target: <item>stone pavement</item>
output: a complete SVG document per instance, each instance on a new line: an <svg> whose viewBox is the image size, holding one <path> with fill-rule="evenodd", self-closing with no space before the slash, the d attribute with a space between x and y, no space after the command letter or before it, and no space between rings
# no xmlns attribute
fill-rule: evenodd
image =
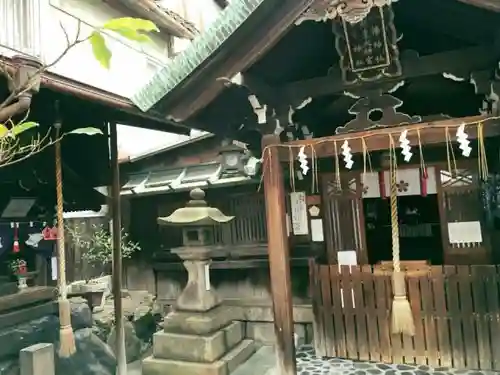
<svg viewBox="0 0 500 375"><path fill-rule="evenodd" d="M363 362L337 358L324 359L315 357L312 345L303 345L297 352L297 371L298 375L500 375L500 372L493 371L461 370L441 367L437 368L433 368L426 366L377 363L378 362ZM274 369L269 370L265 367L267 360L261 356L274 356L272 348L264 347L256 353L256 363L248 363L249 366L242 365L233 375L260 374L271 375L275 374ZM136 361L128 365L128 375L141 375L140 361ZM261 357L257 358L259 354Z"/></svg>
<svg viewBox="0 0 500 375"><path fill-rule="evenodd" d="M428 366L418 365L384 364L385 363L353 361L345 359L335 358L324 359L315 357L312 345L304 345L297 352L297 371L298 375L456 375L462 374L465 375L500 375L500 372L492 371L460 370L445 367L433 368Z"/></svg>

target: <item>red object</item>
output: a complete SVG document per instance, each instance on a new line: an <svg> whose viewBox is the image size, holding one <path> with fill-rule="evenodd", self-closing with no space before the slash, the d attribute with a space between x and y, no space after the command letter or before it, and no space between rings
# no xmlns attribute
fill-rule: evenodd
<svg viewBox="0 0 500 375"><path fill-rule="evenodd" d="M42 231L42 233L44 240L57 240L58 236L57 235L57 229L55 226L51 228L47 226Z"/></svg>
<svg viewBox="0 0 500 375"><path fill-rule="evenodd" d="M26 262L24 261L19 261L18 269L18 273L21 274L25 274L27 273L27 269Z"/></svg>
<svg viewBox="0 0 500 375"><path fill-rule="evenodd" d="M387 198L385 182L385 175L384 171L380 171L379 173L378 171L379 177L379 183L380 195L382 199L383 199Z"/></svg>
<svg viewBox="0 0 500 375"><path fill-rule="evenodd" d="M428 194L428 175L427 168L425 167L420 169L420 182L421 192L421 196L426 197Z"/></svg>
<svg viewBox="0 0 500 375"><path fill-rule="evenodd" d="M13 253L19 253L20 251L19 239L18 234L18 225L16 222L14 225L14 236L13 249Z"/></svg>

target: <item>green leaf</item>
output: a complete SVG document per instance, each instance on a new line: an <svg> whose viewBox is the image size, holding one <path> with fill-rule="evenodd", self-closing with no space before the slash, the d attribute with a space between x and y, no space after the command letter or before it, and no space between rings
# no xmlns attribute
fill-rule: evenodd
<svg viewBox="0 0 500 375"><path fill-rule="evenodd" d="M10 132L14 137L26 131L39 126L39 124L35 122L25 122L13 126Z"/></svg>
<svg viewBox="0 0 500 375"><path fill-rule="evenodd" d="M100 129L92 127L87 127L83 128L78 128L71 131L65 134L72 134L91 135L103 135L103 133Z"/></svg>
<svg viewBox="0 0 500 375"><path fill-rule="evenodd" d="M143 43L152 43L152 42L151 38L147 35L136 31L131 29L117 29L112 31L114 32L129 40L138 42Z"/></svg>
<svg viewBox="0 0 500 375"><path fill-rule="evenodd" d="M90 36L90 43L91 43L94 56L96 59L104 68L109 69L111 60L112 54L108 47L107 48L106 42L103 36L97 31L93 31Z"/></svg>
<svg viewBox="0 0 500 375"><path fill-rule="evenodd" d="M9 131L7 127L3 124L0 124L0 138L1 138L5 137L8 133Z"/></svg>
<svg viewBox="0 0 500 375"><path fill-rule="evenodd" d="M119 30L128 30L136 32L159 32L158 28L152 21L139 18L124 17L122 18L118 18L112 19L107 22L103 25L103 28L109 30L119 32Z"/></svg>

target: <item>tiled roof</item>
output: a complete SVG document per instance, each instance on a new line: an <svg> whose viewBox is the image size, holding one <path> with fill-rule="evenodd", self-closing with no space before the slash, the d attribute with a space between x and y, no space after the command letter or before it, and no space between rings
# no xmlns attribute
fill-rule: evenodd
<svg viewBox="0 0 500 375"><path fill-rule="evenodd" d="M196 68L210 57L244 22L265 0L233 0L221 13L216 21L209 27L207 31L197 36L188 48L181 52L153 76L148 83L137 92L131 99L141 110L147 111L189 76Z"/></svg>
<svg viewBox="0 0 500 375"><path fill-rule="evenodd" d="M135 195L176 192L189 190L198 187L216 187L224 185L230 185L256 182L257 180L242 174L230 175L223 174L222 166L217 162L215 163L201 164L180 168L167 169L158 171L137 173L129 175L127 183L122 187L121 194L126 195L134 194Z"/></svg>
<svg viewBox="0 0 500 375"><path fill-rule="evenodd" d="M169 17L173 19L173 20L181 25L194 35L199 34L199 30L196 27L194 23L184 18L177 13L163 6L157 1L155 1L157 6Z"/></svg>

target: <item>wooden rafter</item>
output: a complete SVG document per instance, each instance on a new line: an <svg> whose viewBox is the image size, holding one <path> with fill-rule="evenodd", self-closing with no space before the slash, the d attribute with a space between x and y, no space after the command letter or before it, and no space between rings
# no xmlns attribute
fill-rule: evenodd
<svg viewBox="0 0 500 375"><path fill-rule="evenodd" d="M352 154L364 152L363 141L368 152L390 149L390 137L391 133L397 148L399 135L403 130L408 130L407 136L411 146L419 145L417 129L419 130L420 136L420 143L425 145L443 143L446 138L446 127L449 127L449 134L453 139L455 136L456 129L461 123L472 124L483 122L484 126L483 133L484 137L500 136L500 124L497 118L496 120L483 116L472 116L470 117L449 119L445 120L407 125L373 129L360 132L329 136L321 138L293 141L281 145L280 159L284 161L290 161L290 150L295 157L301 146L306 146L304 150L309 156L313 147L317 158L326 157L332 157L335 153L334 143L337 143L337 151L340 152L342 143L348 139ZM473 125L468 125L466 129L469 139L477 139L478 135L478 127Z"/></svg>
<svg viewBox="0 0 500 375"><path fill-rule="evenodd" d="M403 67L403 74L390 80L396 82L404 79L441 74L444 72L470 72L478 70L493 69L498 61L498 53L493 52L493 46L478 46L459 50L443 52L421 57L415 55L402 54L401 62ZM352 90L361 88L368 89L375 87L381 83L369 83L363 82L359 84L349 85L345 84L339 75L331 76L321 77L290 83L280 88L290 100L296 100L311 97L323 96L338 93L347 90Z"/></svg>
<svg viewBox="0 0 500 375"><path fill-rule="evenodd" d="M496 0L457 0L466 4L482 8L492 11L496 12L500 12L500 2Z"/></svg>

